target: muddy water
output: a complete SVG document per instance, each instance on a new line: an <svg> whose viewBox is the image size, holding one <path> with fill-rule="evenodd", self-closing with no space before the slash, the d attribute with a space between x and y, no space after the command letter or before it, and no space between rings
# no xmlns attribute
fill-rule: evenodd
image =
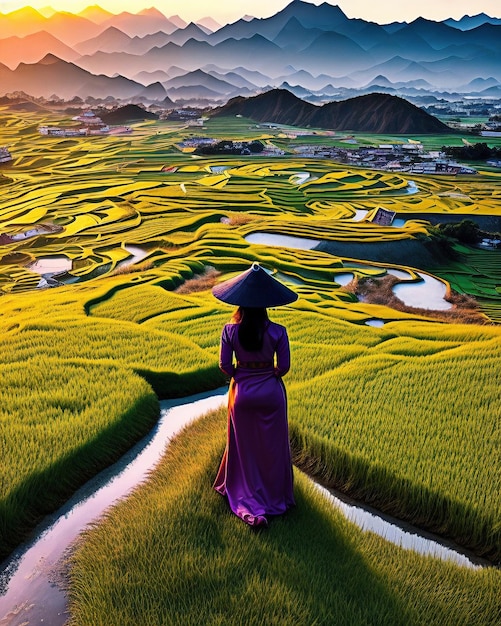
<svg viewBox="0 0 501 626"><path fill-rule="evenodd" d="M101 515L110 506L122 498L143 481L165 452L166 446L172 437L193 420L205 413L221 406L226 402L226 388L221 388L214 391L161 403L161 416L158 423L151 433L140 442L116 464L85 485L67 504L35 531L33 540L16 551L9 561L2 564L0 575L0 626L30 626L36 624L49 624L53 626L62 626L67 619L67 603L60 572L63 567L65 553L86 526ZM448 547L410 527L404 528L398 526L391 520L368 508L352 502L322 487L318 486L325 496L353 522L363 529L372 531L405 548L470 567L477 567L479 561L457 549Z"/></svg>

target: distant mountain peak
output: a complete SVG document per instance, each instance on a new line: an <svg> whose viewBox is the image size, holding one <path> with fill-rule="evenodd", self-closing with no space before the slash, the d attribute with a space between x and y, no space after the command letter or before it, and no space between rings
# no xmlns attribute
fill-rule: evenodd
<svg viewBox="0 0 501 626"><path fill-rule="evenodd" d="M184 28L187 26L187 22L182 19L179 15L173 15L168 18L168 20L178 28Z"/></svg>
<svg viewBox="0 0 501 626"><path fill-rule="evenodd" d="M149 16L159 18L165 18L165 15L159 11L159 10L154 7L149 7L151 8L146 8L142 10L137 13L139 15Z"/></svg>
<svg viewBox="0 0 501 626"><path fill-rule="evenodd" d="M97 24L99 24L112 17L113 15L112 13L95 4L87 7L83 10L78 13L79 16L87 19Z"/></svg>
<svg viewBox="0 0 501 626"><path fill-rule="evenodd" d="M393 84L388 78L381 74L380 74L370 81L369 85L373 86L377 84L377 85L389 87L387 86L393 86Z"/></svg>
<svg viewBox="0 0 501 626"><path fill-rule="evenodd" d="M201 19L197 20L196 21L197 25L208 29L212 32L215 32L221 28L221 24L220 24L215 20L211 17L208 16Z"/></svg>
<svg viewBox="0 0 501 626"><path fill-rule="evenodd" d="M30 6L25 6L21 8L6 14L9 18L20 19L20 20L25 19L30 19L37 18L43 20L47 19L38 11Z"/></svg>
<svg viewBox="0 0 501 626"><path fill-rule="evenodd" d="M56 13L56 10L54 9L50 6L45 6L38 9L37 9L40 14L47 18L50 17Z"/></svg>
<svg viewBox="0 0 501 626"><path fill-rule="evenodd" d="M53 54L51 53L47 53L38 63L41 65L52 65L54 64L63 62L62 60Z"/></svg>

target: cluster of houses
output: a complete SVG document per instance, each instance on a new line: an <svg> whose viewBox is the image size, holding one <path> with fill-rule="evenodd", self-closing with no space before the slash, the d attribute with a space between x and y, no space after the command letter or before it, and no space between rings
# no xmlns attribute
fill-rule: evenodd
<svg viewBox="0 0 501 626"><path fill-rule="evenodd" d="M182 142L177 143L177 147L182 151L187 152L192 152L198 149L201 149L209 147L214 147L221 142L221 140L209 137L199 136L191 136L184 138ZM258 152L253 152L254 155L265 156L285 156L285 151L268 141L262 141L264 148ZM242 155L247 155L251 153L248 148L249 141L232 141L228 140L234 150L240 149Z"/></svg>
<svg viewBox="0 0 501 626"><path fill-rule="evenodd" d="M294 148L295 154L304 158L313 158L330 159L334 161L375 169L398 172L407 172L417 174L463 175L473 175L477 173L475 169L452 161L439 151L425 151L422 144L416 140L408 143L394 144L382 144L372 147L358 147L354 148L329 146L316 144L310 145L301 145ZM190 152L200 148L216 145L219 140L210 137L200 136L189 136L176 145L183 151ZM263 152L259 152L259 156L285 156L285 151L266 140ZM354 139L347 137L344 143L357 143ZM233 146L238 146L238 142L233 142Z"/></svg>
<svg viewBox="0 0 501 626"><path fill-rule="evenodd" d="M441 152L437 151L426 152L420 142L414 141L408 143L396 144L382 144L372 147L344 148L315 145L303 145L295 148L295 152L302 157L327 158L341 162L374 169L426 174L447 174L451 175L464 174L476 174L476 169L447 160Z"/></svg>
<svg viewBox="0 0 501 626"><path fill-rule="evenodd" d="M111 127L103 122L101 118L97 116L91 111L86 111L80 115L73 117L72 120L78 123L71 127L53 126L49 126L43 125L38 128L39 133L46 136L67 137L89 136L96 135L107 135L111 133L115 134L120 133L128 133L133 130L129 127Z"/></svg>
<svg viewBox="0 0 501 626"><path fill-rule="evenodd" d="M475 169L449 160L439 151L425 151L421 142L411 140L407 143L383 144L377 146L349 147L357 143L354 137L348 136L339 139L347 146L337 147L317 144L296 146L293 152L302 157L329 159L358 166L389 171L396 171L420 174L472 175L477 173ZM38 130L42 135L64 137L114 134L131 132L131 128L126 126L110 127L91 111L86 111L72 119L76 124L70 127L54 126L40 126ZM191 152L198 149L216 145L218 140L210 137L202 136L188 136L176 145L184 152ZM189 125L204 125L198 109L177 109L169 113L168 119L184 120ZM297 129L291 130L276 124L264 124L258 126L279 129L282 135L293 139L313 133L310 131ZM260 156L283 156L286 152L267 140ZM2 152L0 148L0 164L2 158L8 159ZM233 142L234 147L239 142Z"/></svg>

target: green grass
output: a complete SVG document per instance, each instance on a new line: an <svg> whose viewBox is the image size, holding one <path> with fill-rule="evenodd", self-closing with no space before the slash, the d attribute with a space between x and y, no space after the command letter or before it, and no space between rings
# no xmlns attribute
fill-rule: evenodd
<svg viewBox="0 0 501 626"><path fill-rule="evenodd" d="M495 470L499 448L501 415L499 407L497 377L501 355L499 341L493 337L492 341L459 346L399 337L388 341L359 356L355 354L321 377L291 387L290 410L293 437L299 463L311 467L311 458L315 459L315 471L324 481L397 516L456 539L495 559L499 559L498 547L501 538L496 521L501 514L501 482ZM295 359L303 360L302 351L298 349ZM470 392L465 396L462 391L467 388Z"/></svg>
<svg viewBox="0 0 501 626"><path fill-rule="evenodd" d="M70 578L71 625L122 626L141 624L175 625L222 624L319 624L451 625L497 625L501 606L498 594L501 577L499 570L470 570L405 551L370 533L363 533L342 517L297 471L295 477L296 508L271 523L269 530L254 532L229 512L226 501L210 489L224 445L226 417L223 411L211 414L194 424L171 444L170 450L149 482L107 513L102 523L85 532L73 557Z"/></svg>
<svg viewBox="0 0 501 626"><path fill-rule="evenodd" d="M0 452L3 468L0 479L0 524L1 532L0 555L5 556L26 534L43 515L51 512L73 493L78 486L118 458L155 423L158 413L158 400L144 380L121 367L106 366L90 363L65 361L40 354L27 362L21 359L17 362L0 365L2 384L0 391L0 421L1 425Z"/></svg>
<svg viewBox="0 0 501 626"><path fill-rule="evenodd" d="M40 138L35 132L41 117L0 111L0 145L8 144L15 158L0 196L1 234L17 235L40 223L61 225L62 230L8 243L0 248L0 372L2 376L2 458L9 459L0 493L1 555L6 555L42 515L53 509L87 477L110 462L147 430L156 417L156 397L178 396L219 386L223 379L216 366L220 331L233 309L214 300L209 291L175 294L178 286L212 266L224 278L248 268L255 259L292 282L300 297L294 306L272 311L272 318L288 326L294 365L288 377L291 429L297 462L306 463L325 480L392 513L438 531L497 561L500 546L499 423L498 380L500 327L488 323L500 319L501 299L496 271L497 255L484 251L467 251L454 263L441 256L433 270L458 290L478 296L487 326L438 323L424 312L413 314L361 301L334 282L337 274L351 267L356 276L383 277L389 264L387 258L371 270L355 265L362 256L252 245L244 239L250 232L269 232L324 239L350 250L390 244L412 250L426 232L426 213L485 216L500 209L501 175L487 172L464 178L413 176L420 192L402 196L408 178L314 159L268 158L193 159L175 146L184 132L173 124L139 124L131 136L65 140ZM79 282L44 291L37 289L39 278L27 263L60 254L70 259ZM418 217L400 229L353 221L356 210L373 212L379 207ZM384 588L391 588L389 605L394 606L399 566L381 568L362 557ZM314 525L315 503L304 489L297 518ZM125 268L127 244L147 250L147 260ZM229 127L221 120L206 133L245 132L245 119ZM392 261L396 268L421 267L419 257L407 254ZM219 524L221 510L209 508L203 519L211 530ZM464 578L465 598L474 596L478 578ZM300 184L296 173L307 171L318 178ZM383 329L365 326L374 317L386 321ZM191 563L188 547L180 544L177 554ZM430 583L417 598L436 597ZM444 616L444 623L468 623L465 611L459 621ZM244 595L247 615L254 615L250 596ZM160 172L164 164L177 165L175 173ZM229 167L221 176L211 170L215 165ZM241 578L238 564L228 569ZM364 623L350 599L349 606ZM299 622L310 612L298 613Z"/></svg>

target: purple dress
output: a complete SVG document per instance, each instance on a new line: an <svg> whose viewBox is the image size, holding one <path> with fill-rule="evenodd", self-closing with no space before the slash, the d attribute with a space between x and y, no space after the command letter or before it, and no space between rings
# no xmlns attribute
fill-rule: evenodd
<svg viewBox="0 0 501 626"><path fill-rule="evenodd" d="M241 345L238 338L238 324L227 324L222 331L220 354L220 369L232 378L229 386L227 444L214 485L216 491L227 496L231 510L244 521L252 526L267 525L266 515L280 515L294 504L292 467L288 428L286 391L281 378L290 369L290 356L289 343L285 327L268 320L262 347L258 352L247 352ZM233 365L233 354L238 362Z"/></svg>

